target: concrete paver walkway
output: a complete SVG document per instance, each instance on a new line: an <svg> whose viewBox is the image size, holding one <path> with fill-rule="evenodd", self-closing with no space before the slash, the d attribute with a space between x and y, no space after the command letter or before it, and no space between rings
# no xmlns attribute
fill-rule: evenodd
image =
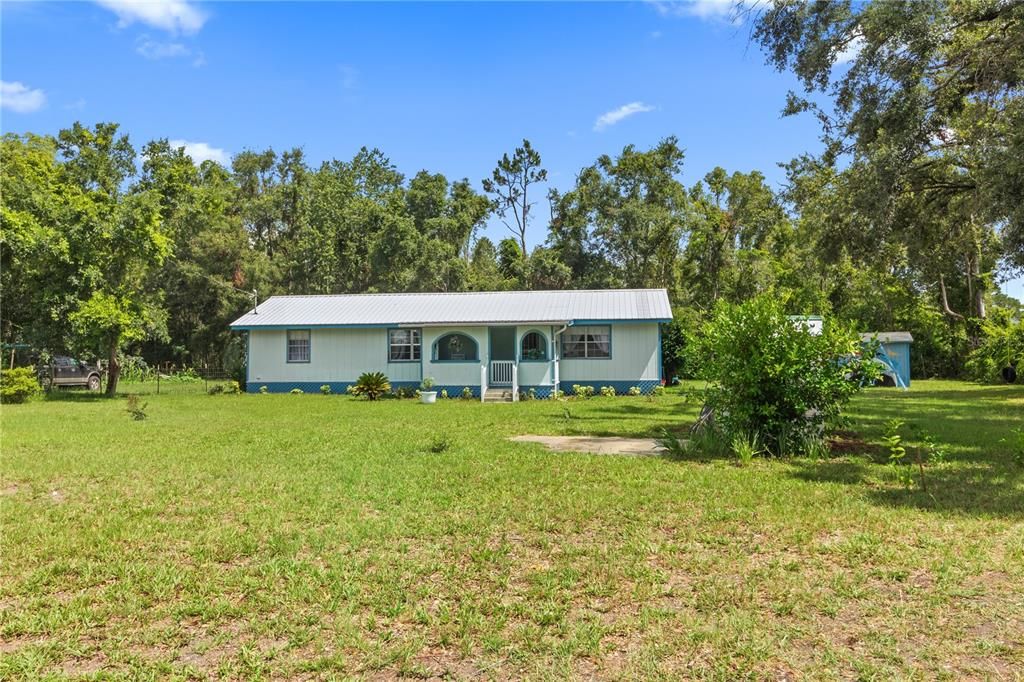
<svg viewBox="0 0 1024 682"><path fill-rule="evenodd" d="M509 438L517 442L531 442L543 444L550 450L560 452L582 452L598 454L612 454L636 456L653 456L664 452L664 448L655 439L647 438L600 437L582 436L562 436L522 435Z"/></svg>

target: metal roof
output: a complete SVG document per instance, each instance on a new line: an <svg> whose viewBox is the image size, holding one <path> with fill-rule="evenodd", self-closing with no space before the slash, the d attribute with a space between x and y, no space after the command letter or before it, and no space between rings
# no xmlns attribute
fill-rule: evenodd
<svg viewBox="0 0 1024 682"><path fill-rule="evenodd" d="M259 304L256 313L250 310L232 323L231 327L237 329L268 327L339 326L390 326L534 323L574 323L590 321L667 321L673 316L665 289L633 289L628 290L507 291L493 292L312 295L304 296L274 296Z"/></svg>
<svg viewBox="0 0 1024 682"><path fill-rule="evenodd" d="M867 341L875 339L882 343L912 343L913 339L910 332L896 332L877 332L861 333L862 340Z"/></svg>

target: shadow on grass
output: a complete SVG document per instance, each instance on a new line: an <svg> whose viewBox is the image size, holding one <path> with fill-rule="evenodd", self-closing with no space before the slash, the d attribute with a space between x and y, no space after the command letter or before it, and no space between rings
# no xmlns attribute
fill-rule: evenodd
<svg viewBox="0 0 1024 682"><path fill-rule="evenodd" d="M97 402L116 399L126 397L122 394L118 394L112 398L100 391L89 391L85 389L76 390L74 389L53 389L42 394L42 400L46 402Z"/></svg>
<svg viewBox="0 0 1024 682"><path fill-rule="evenodd" d="M815 483L854 485L866 491L866 498L878 505L960 515L1014 519L1024 519L1024 495L1019 484L1024 478L1024 469L1013 465L1003 466L961 463L947 464L937 467L925 467L926 490L922 490L917 466L910 464L914 482L912 487L906 488L899 485L889 467L870 463L866 458L821 461L797 460L789 461L791 475L800 480Z"/></svg>

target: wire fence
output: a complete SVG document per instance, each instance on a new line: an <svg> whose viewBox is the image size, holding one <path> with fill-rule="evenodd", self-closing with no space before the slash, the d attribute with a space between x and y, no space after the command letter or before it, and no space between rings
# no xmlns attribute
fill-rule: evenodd
<svg viewBox="0 0 1024 682"><path fill-rule="evenodd" d="M234 378L228 371L218 368L191 368L181 371L165 371L156 370L143 373L130 373L119 378L117 389L119 395L135 394L140 395L165 395L204 394L212 392L221 392L232 389ZM104 377L104 388L105 390L107 377Z"/></svg>

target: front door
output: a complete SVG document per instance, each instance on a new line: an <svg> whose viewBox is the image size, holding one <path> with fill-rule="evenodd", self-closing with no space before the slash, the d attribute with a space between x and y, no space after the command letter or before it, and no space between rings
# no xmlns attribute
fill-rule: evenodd
<svg viewBox="0 0 1024 682"><path fill-rule="evenodd" d="M490 341L490 375L489 384L494 385L512 385L512 368L516 359L515 339L516 335L514 327L491 327L489 331Z"/></svg>

